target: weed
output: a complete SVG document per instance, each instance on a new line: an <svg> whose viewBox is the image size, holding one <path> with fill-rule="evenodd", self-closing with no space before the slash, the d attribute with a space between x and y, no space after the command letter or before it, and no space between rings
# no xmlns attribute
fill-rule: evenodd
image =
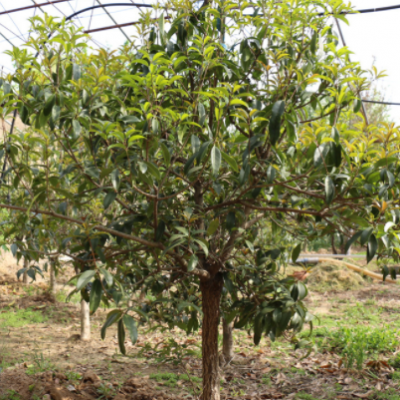
<svg viewBox="0 0 400 400"><path fill-rule="evenodd" d="M362 368L364 361L369 357L376 358L378 354L394 351L399 344L399 342L396 338L399 332L386 326L382 328L374 328L362 326L346 327L341 326L336 330L329 331L325 328L316 329L313 336L313 341L321 348L328 350L334 350L344 356L344 363L346 368L353 368L354 364L358 369Z"/></svg>
<svg viewBox="0 0 400 400"><path fill-rule="evenodd" d="M72 371L67 371L65 375L69 381L77 381L81 379L82 379L82 375L76 372Z"/></svg>
<svg viewBox="0 0 400 400"><path fill-rule="evenodd" d="M392 373L391 378L394 381L399 382L400 380L400 372L398 371L396 371Z"/></svg>
<svg viewBox="0 0 400 400"><path fill-rule="evenodd" d="M298 394L297 392L295 399L298 400L320 400L311 395L304 392L299 392Z"/></svg>
<svg viewBox="0 0 400 400"><path fill-rule="evenodd" d="M0 397L0 400L21 400L21 398L19 394L14 390L8 390L5 394Z"/></svg>
<svg viewBox="0 0 400 400"><path fill-rule="evenodd" d="M271 377L268 375L263 375L262 379L261 380L262 384L269 386L272 384Z"/></svg>
<svg viewBox="0 0 400 400"><path fill-rule="evenodd" d="M99 396L98 400L103 399L109 399L113 398L116 394L116 391L112 385L110 384L101 383L99 387L98 386L97 391L100 395L100 398Z"/></svg>
<svg viewBox="0 0 400 400"><path fill-rule="evenodd" d="M37 354L39 353L35 352L33 361L34 365L29 365L26 371L27 376L28 375L35 375L35 374L55 369L55 365L48 359L43 357L43 353Z"/></svg>
<svg viewBox="0 0 400 400"><path fill-rule="evenodd" d="M397 389L391 388L388 391L384 392L376 392L372 394L371 394L370 398L372 399L381 400L400 400L400 397L396 390Z"/></svg>
<svg viewBox="0 0 400 400"><path fill-rule="evenodd" d="M397 354L389 360L389 364L394 368L396 369L400 369L400 353Z"/></svg>

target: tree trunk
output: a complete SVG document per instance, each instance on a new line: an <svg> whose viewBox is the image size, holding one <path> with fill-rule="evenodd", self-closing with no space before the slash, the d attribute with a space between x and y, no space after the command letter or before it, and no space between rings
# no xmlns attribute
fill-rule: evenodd
<svg viewBox="0 0 400 400"><path fill-rule="evenodd" d="M29 277L27 273L27 272L26 270L23 274L23 283L25 284L29 284ZM24 259L24 268L28 269L29 267L29 261L26 259Z"/></svg>
<svg viewBox="0 0 400 400"><path fill-rule="evenodd" d="M81 340L86 341L90 340L90 334L91 336L90 327L90 314L89 303L82 299L81 302Z"/></svg>
<svg viewBox="0 0 400 400"><path fill-rule="evenodd" d="M50 265L50 285L49 290L51 295L55 296L56 294L56 278L55 273L54 262L51 262Z"/></svg>
<svg viewBox="0 0 400 400"><path fill-rule="evenodd" d="M223 284L223 280L222 275L218 273L214 277L207 281L201 282L200 287L202 295L203 325L202 323L202 359L203 391L202 400L220 400L219 364L218 345L218 330L220 315L220 302Z"/></svg>
<svg viewBox="0 0 400 400"><path fill-rule="evenodd" d="M224 364L226 364L230 362L233 358L233 322L229 323L227 323L224 318L223 321L223 350L222 352L224 360Z"/></svg>

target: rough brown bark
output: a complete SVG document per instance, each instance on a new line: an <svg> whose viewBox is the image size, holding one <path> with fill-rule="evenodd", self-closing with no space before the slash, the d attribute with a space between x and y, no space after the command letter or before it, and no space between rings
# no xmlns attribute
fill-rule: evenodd
<svg viewBox="0 0 400 400"><path fill-rule="evenodd" d="M218 273L212 278L206 281L200 283L200 287L202 295L203 325L202 323L202 338L203 390L202 400L220 400L219 364L218 345L218 330L220 315L220 302L223 284L223 280L222 275Z"/></svg>
<svg viewBox="0 0 400 400"><path fill-rule="evenodd" d="M89 303L82 299L81 302L81 340L85 341L89 341L91 336L90 323L90 312Z"/></svg>
<svg viewBox="0 0 400 400"><path fill-rule="evenodd" d="M223 321L223 348L222 352L224 360L224 364L229 363L233 358L233 322L229 323L227 323L224 318Z"/></svg>

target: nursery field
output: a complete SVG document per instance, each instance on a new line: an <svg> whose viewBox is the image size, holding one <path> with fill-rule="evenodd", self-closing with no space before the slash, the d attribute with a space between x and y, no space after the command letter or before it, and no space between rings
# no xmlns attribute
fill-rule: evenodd
<svg viewBox="0 0 400 400"><path fill-rule="evenodd" d="M152 331L141 328L138 342L134 345L126 340L127 356L122 356L118 349L116 328L110 328L104 341L100 339L100 329L109 310L101 309L92 320L92 341L83 343L79 339L79 296L73 297L69 304L64 301L69 288L60 285L56 299L46 293L46 281L25 285L15 280L14 273L2 275L0 283L0 400L77 400L102 399L106 400L197 399L201 394L201 340L198 334L188 336L178 329L172 331L159 329ZM311 270L307 306L315 316L312 332L307 326L297 338L297 345L292 343L289 334L273 343L264 337L258 346L254 346L252 336L246 331L234 330L235 357L221 372L221 399L292 399L297 400L362 399L400 399L400 348L399 289L397 285L361 280L352 281L352 273L339 268L325 265Z"/></svg>

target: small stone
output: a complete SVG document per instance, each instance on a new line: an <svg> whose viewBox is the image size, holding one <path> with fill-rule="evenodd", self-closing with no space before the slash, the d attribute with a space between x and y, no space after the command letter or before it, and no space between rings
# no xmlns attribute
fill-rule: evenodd
<svg viewBox="0 0 400 400"><path fill-rule="evenodd" d="M42 400L51 400L51 398L49 394L47 394L43 396Z"/></svg>
<svg viewBox="0 0 400 400"><path fill-rule="evenodd" d="M96 374L89 372L87 372L83 375L82 380L84 382L89 382L94 383L101 380L100 379Z"/></svg>
<svg viewBox="0 0 400 400"><path fill-rule="evenodd" d="M55 378L59 379L60 381L67 380L67 378L65 374L58 372L55 374Z"/></svg>

